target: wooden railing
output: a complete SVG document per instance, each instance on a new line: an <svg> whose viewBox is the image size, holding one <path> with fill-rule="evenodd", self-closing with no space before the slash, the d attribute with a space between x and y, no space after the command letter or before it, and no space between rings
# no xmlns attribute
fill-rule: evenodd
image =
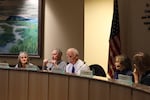
<svg viewBox="0 0 150 100"><path fill-rule="evenodd" d="M114 80L110 80L106 78L100 77L85 77L67 74L62 74L49 72L39 71L24 70L4 68L0 68L0 100L149 100L150 98L150 87L142 85L138 85L132 84L134 85L128 85L120 83Z"/></svg>

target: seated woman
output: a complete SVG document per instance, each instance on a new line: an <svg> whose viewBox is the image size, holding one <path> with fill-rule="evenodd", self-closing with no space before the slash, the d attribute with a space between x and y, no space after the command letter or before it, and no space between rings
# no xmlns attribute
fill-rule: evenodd
<svg viewBox="0 0 150 100"><path fill-rule="evenodd" d="M125 75L132 76L132 82L134 80L132 72L132 65L131 61L127 56L123 55L119 55L115 57L115 66L116 70L114 74L114 79L118 79L118 75L120 74Z"/></svg>
<svg viewBox="0 0 150 100"><path fill-rule="evenodd" d="M35 65L33 65L33 64L29 62L29 57L27 53L25 52L20 52L18 58L18 62L15 67L16 68L24 68L28 69L39 70L39 68Z"/></svg>
<svg viewBox="0 0 150 100"><path fill-rule="evenodd" d="M139 83L150 86L150 56L149 55L142 52L140 52L136 53L133 57L133 65L134 69L133 73L135 81L135 83Z"/></svg>

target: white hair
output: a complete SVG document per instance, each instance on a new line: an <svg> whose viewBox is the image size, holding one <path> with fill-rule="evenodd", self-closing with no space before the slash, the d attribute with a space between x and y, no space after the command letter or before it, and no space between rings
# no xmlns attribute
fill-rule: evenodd
<svg viewBox="0 0 150 100"><path fill-rule="evenodd" d="M79 56L79 51L75 48L70 48L66 51L70 51L74 53L74 55Z"/></svg>

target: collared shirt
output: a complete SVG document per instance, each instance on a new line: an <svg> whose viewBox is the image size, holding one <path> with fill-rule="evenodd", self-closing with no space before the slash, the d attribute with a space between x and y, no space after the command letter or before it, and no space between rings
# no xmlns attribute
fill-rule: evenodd
<svg viewBox="0 0 150 100"><path fill-rule="evenodd" d="M72 73L72 68L74 65L75 71L74 73L78 75L80 75L80 71L83 70L87 71L88 69L89 71L89 67L81 60L79 58L75 64L69 63L66 67L66 72L68 73Z"/></svg>

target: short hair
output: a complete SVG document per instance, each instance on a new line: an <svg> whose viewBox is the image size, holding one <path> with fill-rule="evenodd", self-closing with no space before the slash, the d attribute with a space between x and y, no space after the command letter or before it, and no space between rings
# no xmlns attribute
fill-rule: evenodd
<svg viewBox="0 0 150 100"><path fill-rule="evenodd" d="M61 57L63 53L62 52L60 49L56 48L51 51L56 50L57 51L60 57Z"/></svg>
<svg viewBox="0 0 150 100"><path fill-rule="evenodd" d="M132 69L132 65L131 60L128 56L124 55L119 55L114 58L117 59L118 59L121 65L125 66L124 67L128 69Z"/></svg>
<svg viewBox="0 0 150 100"><path fill-rule="evenodd" d="M70 51L74 53L74 55L79 56L79 51L75 48L70 48L66 51Z"/></svg>

